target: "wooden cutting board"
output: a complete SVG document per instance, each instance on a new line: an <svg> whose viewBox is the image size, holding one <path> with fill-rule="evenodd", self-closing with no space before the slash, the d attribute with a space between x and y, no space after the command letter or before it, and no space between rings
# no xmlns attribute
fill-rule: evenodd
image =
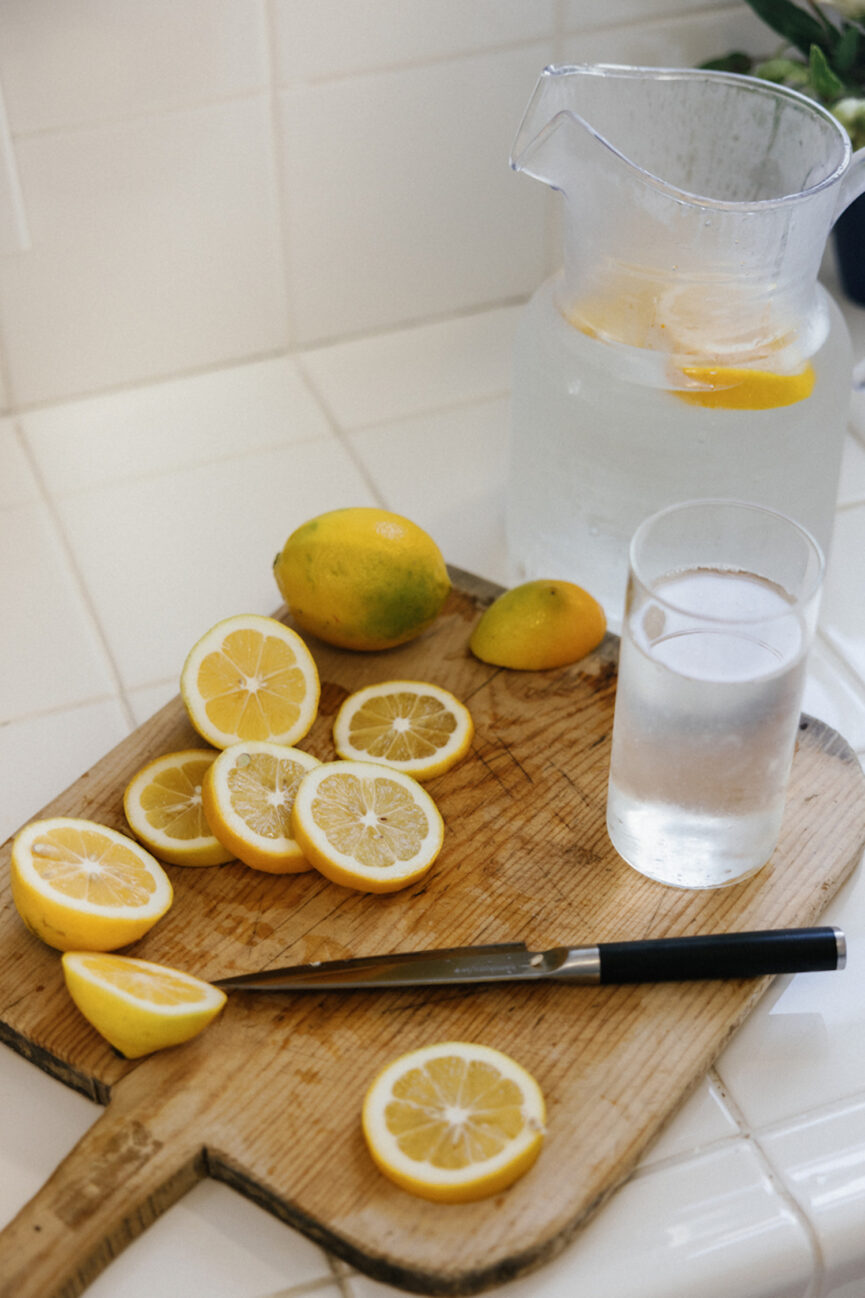
<svg viewBox="0 0 865 1298"><path fill-rule="evenodd" d="M468 1294L504 1282L553 1258L618 1186L766 989L771 979L603 988L548 985L287 995L233 994L217 1024L184 1046L132 1063L117 1057L74 1009L63 988L58 954L25 932L8 895L8 843L0 853L0 1036L43 1069L107 1106L90 1131L0 1237L0 1293L6 1298L76 1296L128 1241L204 1175L225 1181L366 1274L421 1294ZM466 701L474 716L477 734L470 757L428 785L447 823L444 849L426 880L402 892L379 898L340 889L314 874L274 878L236 864L199 870L168 867L177 898L169 914L129 952L209 978L295 962L449 945L523 939L532 947L813 923L858 860L865 841L863 774L848 744L823 724L803 717L782 838L772 862L751 880L724 890L688 893L645 880L619 859L606 839L604 811L618 641L611 636L583 663L542 673L507 672L481 664L467 650L470 627L497 589L457 571L454 592L433 629L414 643L380 655L349 654L310 641L323 682L320 716L303 746L322 758L333 757L330 723L346 693L376 679L411 678L440 682ZM376 1171L363 1144L358 1114L368 1082L386 1060L421 1045L450 1038L483 1042L510 1053L535 1075L547 1097L548 1133L542 1155L530 1173L503 1195L465 1207L431 1205L397 1189ZM124 831L121 792L147 758L197 742L178 698L131 735L41 813L91 818ZM832 997L842 973L826 973L825 996Z"/></svg>

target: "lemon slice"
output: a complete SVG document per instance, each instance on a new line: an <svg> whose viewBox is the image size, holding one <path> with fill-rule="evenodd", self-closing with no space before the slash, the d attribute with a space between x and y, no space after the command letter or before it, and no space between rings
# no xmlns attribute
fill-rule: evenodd
<svg viewBox="0 0 865 1298"><path fill-rule="evenodd" d="M332 728L336 752L344 759L377 761L412 775L417 779L428 779L449 769L468 752L474 732L471 713L455 696L443 688L428 683L396 680L368 686L349 696L339 710Z"/></svg>
<svg viewBox="0 0 865 1298"><path fill-rule="evenodd" d="M521 1065L500 1051L476 1043L448 1042L417 1049L393 1061L378 1074L366 1094L362 1114L363 1133L373 1159L384 1175L415 1195L441 1202L469 1202L506 1189L530 1168L539 1154L544 1137L545 1105L539 1085Z"/></svg>
<svg viewBox="0 0 865 1298"><path fill-rule="evenodd" d="M681 373L696 386L675 389L675 395L686 402L708 408L747 410L772 409L794 404L809 397L814 389L815 375L813 367L809 364L799 372L786 374L753 369L721 366L684 366Z"/></svg>
<svg viewBox="0 0 865 1298"><path fill-rule="evenodd" d="M15 835L11 856L11 887L15 906L30 931L58 950L82 949L108 951L128 944L143 936L170 907L174 893L163 867L137 842L107 827L85 820L60 817L31 822Z"/></svg>
<svg viewBox="0 0 865 1298"><path fill-rule="evenodd" d="M210 866L230 861L234 855L211 832L203 809L201 787L204 775L217 755L213 750L189 749L166 754L147 764L130 781L124 795L124 811L130 827L138 839L163 861L182 866Z"/></svg>
<svg viewBox="0 0 865 1298"><path fill-rule="evenodd" d="M206 773L202 789L205 813L216 836L240 860L251 867L271 873L298 873L312 868L291 834L290 816L301 777L320 764L317 758L297 749L265 742L247 742L233 745L223 751Z"/></svg>
<svg viewBox="0 0 865 1298"><path fill-rule="evenodd" d="M67 988L74 1002L83 1015L110 1044L130 1059L187 1041L207 1027L223 1007L227 997L224 992L208 983L176 970L134 958L94 952L67 951L61 958Z"/></svg>
<svg viewBox="0 0 865 1298"><path fill-rule="evenodd" d="M396 891L419 879L429 870L439 852L443 838L443 821L434 801L416 780L400 771L371 762L347 761L324 762L306 775L297 789L290 826L303 855L324 875L333 882L363 891L380 893Z"/></svg>
<svg viewBox="0 0 865 1298"><path fill-rule="evenodd" d="M261 740L291 745L307 734L316 716L320 690L317 668L309 650L298 634L275 619L258 615L237 615L217 623L193 646L182 668L180 692L193 726L206 741L221 749L243 740Z"/></svg>

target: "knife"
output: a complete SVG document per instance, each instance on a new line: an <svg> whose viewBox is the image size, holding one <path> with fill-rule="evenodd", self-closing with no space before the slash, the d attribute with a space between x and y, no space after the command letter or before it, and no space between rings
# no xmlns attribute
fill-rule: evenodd
<svg viewBox="0 0 865 1298"><path fill-rule="evenodd" d="M328 961L226 977L213 984L223 989L266 992L365 989L492 982L549 980L580 984L612 984L756 977L772 974L841 969L846 965L846 939L841 929L825 927L718 934L603 943L581 947L561 946L535 953L519 942L398 953Z"/></svg>

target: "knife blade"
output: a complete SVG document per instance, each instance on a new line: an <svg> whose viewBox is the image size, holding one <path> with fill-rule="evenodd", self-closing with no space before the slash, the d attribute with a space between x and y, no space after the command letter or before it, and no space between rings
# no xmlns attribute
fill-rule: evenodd
<svg viewBox="0 0 865 1298"><path fill-rule="evenodd" d="M559 946L535 953L519 942L393 953L319 962L224 977L213 983L224 990L267 992L373 989L517 981L530 982L548 980L579 984L610 984L757 977L772 974L841 969L846 965L846 938L835 926L687 936L603 943L579 947Z"/></svg>

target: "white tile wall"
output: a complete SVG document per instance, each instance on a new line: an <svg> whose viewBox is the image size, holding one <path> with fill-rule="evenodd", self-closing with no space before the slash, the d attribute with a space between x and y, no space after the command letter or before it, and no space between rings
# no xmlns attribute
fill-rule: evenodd
<svg viewBox="0 0 865 1298"><path fill-rule="evenodd" d="M531 290L554 264L557 252L546 236L547 194L507 168L508 149L536 77L550 60L595 59L691 63L737 44L758 47L765 32L744 4L701 0L384 0L370 7L347 0L47 0L5 0L0 7L0 73L33 243L29 251L0 253L0 409L15 410L385 329L510 302Z"/></svg>

